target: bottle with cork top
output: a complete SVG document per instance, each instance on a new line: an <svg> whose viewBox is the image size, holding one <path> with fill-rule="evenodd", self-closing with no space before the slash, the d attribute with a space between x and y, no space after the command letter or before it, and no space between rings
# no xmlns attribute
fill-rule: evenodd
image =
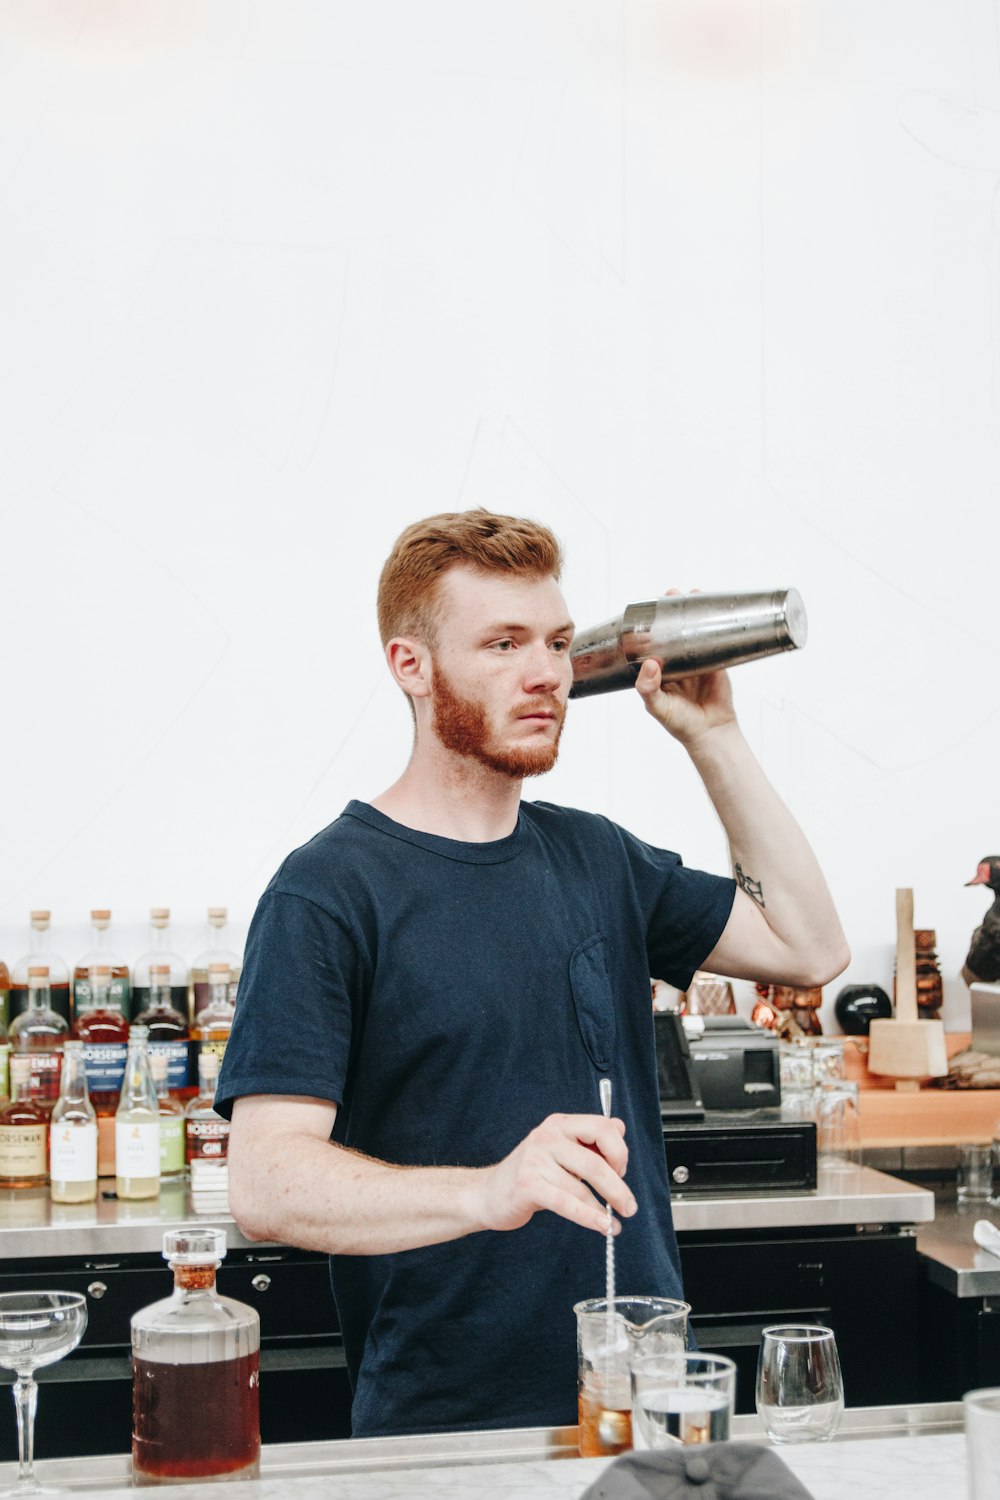
<svg viewBox="0 0 1000 1500"><path fill-rule="evenodd" d="M240 955L231 947L228 936L228 909L222 906L208 908L208 923L207 946L192 962L192 984L194 1011L195 1016L208 1005L211 998L209 967L213 964L226 964L229 970L230 999L235 1003L236 993L242 962Z"/></svg>
<svg viewBox="0 0 1000 1500"><path fill-rule="evenodd" d="M12 1055L23 1055L29 1059L31 1096L43 1107L51 1109L59 1095L63 1047L69 1031L67 1020L53 1008L50 998L50 975L47 965L39 964L28 967L28 1006L12 1020L9 1033Z"/></svg>
<svg viewBox="0 0 1000 1500"><path fill-rule="evenodd" d="M133 1371L132 1475L135 1486L213 1479L234 1480L257 1478L259 1471L260 1447L259 1410L259 1316L254 1309L216 1292L216 1273L226 1252L225 1233L220 1229L193 1227L170 1231L164 1236L163 1254L175 1276L172 1296L138 1311L131 1320Z"/></svg>
<svg viewBox="0 0 1000 1500"><path fill-rule="evenodd" d="M97 1124L95 1112L88 1096L83 1042L72 1040L65 1042L60 1093L51 1117L49 1141L50 1163L50 1196L54 1203L68 1204L93 1202L97 1195Z"/></svg>
<svg viewBox="0 0 1000 1500"><path fill-rule="evenodd" d="M97 1117L99 1176L112 1176L115 1170L114 1124L126 1067L129 1024L125 1015L109 1001L113 970L109 964L99 963L92 966L86 986L78 985L73 1037L82 1043L89 1095Z"/></svg>
<svg viewBox="0 0 1000 1500"><path fill-rule="evenodd" d="M210 997L208 1005L197 1015L191 1029L192 1051L196 1064L205 1053L210 1052L216 1054L220 1066L230 1035L235 1014L235 1004L231 996L231 972L227 963L213 963L208 966Z"/></svg>
<svg viewBox="0 0 1000 1500"><path fill-rule="evenodd" d="M152 908L150 912L150 948L135 961L132 984L132 1016L137 1017L152 1001L150 972L152 965L168 964L170 971L171 1005L189 1019L191 1014L189 989L190 973L186 960L170 947L170 908Z"/></svg>
<svg viewBox="0 0 1000 1500"><path fill-rule="evenodd" d="M31 1076L30 1059L23 1053L10 1059L10 1099L0 1107L0 1188L21 1189L44 1187L48 1181L48 1140L49 1114L31 1096Z"/></svg>
<svg viewBox="0 0 1000 1500"><path fill-rule="evenodd" d="M11 1020L27 1008L29 998L28 967L46 966L49 974L50 1004L64 1019L68 1027L72 1019L70 996L70 978L69 967L63 959L52 951L50 926L51 912L39 909L30 912L30 952L15 963L10 977L9 1014Z"/></svg>
<svg viewBox="0 0 1000 1500"><path fill-rule="evenodd" d="M189 1032L186 1010L183 1014L172 1002L171 968L167 961L152 962L149 971L149 1002L135 1015L135 1024L146 1026L149 1033L149 1046L150 1060L159 1055L166 1059L168 1086L173 1091L185 1091L190 1083Z"/></svg>
<svg viewBox="0 0 1000 1500"><path fill-rule="evenodd" d="M92 927L91 947L78 961L74 968L73 985L74 1018L90 998L91 970L96 967L106 968L109 975L107 1003L127 1019L131 1013L129 969L123 958L111 950L109 934L112 914L110 908L93 909L90 914Z"/></svg>

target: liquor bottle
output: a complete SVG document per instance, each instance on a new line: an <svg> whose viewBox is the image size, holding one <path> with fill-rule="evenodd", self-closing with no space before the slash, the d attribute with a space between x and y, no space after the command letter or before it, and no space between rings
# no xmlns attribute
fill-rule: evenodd
<svg viewBox="0 0 1000 1500"><path fill-rule="evenodd" d="M150 949L135 961L132 983L132 1016L136 1016L150 1004L150 969L153 964L168 964L170 968L171 1004L190 1020L189 970L185 959L169 947L170 936L169 932L170 912L169 908L152 908L150 914Z"/></svg>
<svg viewBox="0 0 1000 1500"><path fill-rule="evenodd" d="M29 1058L31 1098L50 1110L58 1097L63 1046L69 1029L64 1017L54 1010L50 1002L50 974L46 965L31 965L28 970L28 1007L15 1016L9 1032L13 1055L25 1055Z"/></svg>
<svg viewBox="0 0 1000 1500"><path fill-rule="evenodd" d="M166 1053L153 1051L150 1047L150 1068L157 1097L160 1120L160 1180L175 1178L183 1175L186 1167L185 1142L185 1108L170 1094L168 1086L168 1059Z"/></svg>
<svg viewBox="0 0 1000 1500"><path fill-rule="evenodd" d="M186 1010L182 1013L172 1002L171 969L168 962L154 962L149 967L149 1002L135 1015L135 1024L146 1026L149 1033L149 1051L151 1060L155 1055L164 1055L168 1065L168 1085L171 1090L180 1091L188 1089L190 1084L189 1033Z"/></svg>
<svg viewBox="0 0 1000 1500"><path fill-rule="evenodd" d="M65 1042L60 1095L52 1112L49 1135L51 1198L54 1203L82 1203L95 1201L97 1194L97 1127L95 1111L88 1094L83 1042L76 1040Z"/></svg>
<svg viewBox="0 0 1000 1500"><path fill-rule="evenodd" d="M33 1188L45 1186L48 1181L48 1113L31 1096L31 1070L29 1057L22 1054L10 1058L10 1079L11 1099L0 1107L0 1188Z"/></svg>
<svg viewBox="0 0 1000 1500"><path fill-rule="evenodd" d="M96 909L91 911L92 935L91 949L75 964L73 980L73 996L74 1016L89 999L91 970L96 967L107 967L110 975L108 1003L115 1008L127 1019L130 1014L130 982L128 966L122 958L111 951L108 938L111 916L110 909Z"/></svg>
<svg viewBox="0 0 1000 1500"><path fill-rule="evenodd" d="M110 994L113 977L110 964L97 964L92 967L86 986L77 986L77 1012L72 1035L83 1044L88 1088L97 1119L98 1145L98 1171L100 1176L115 1175L115 1119L126 1067L129 1024L124 1015L111 1003Z"/></svg>
<svg viewBox="0 0 1000 1500"><path fill-rule="evenodd" d="M69 1025L72 1018L70 999L70 979L68 966L63 959L51 951L50 912L46 910L35 910L30 913L30 952L15 963L10 979L8 1011L11 1021L28 1006L28 971L30 967L47 966L49 973L50 1003Z"/></svg>
<svg viewBox="0 0 1000 1500"><path fill-rule="evenodd" d="M230 969L226 963L212 963L208 967L210 995L209 1003L196 1017L191 1029L192 1051L196 1063L206 1052L215 1054L220 1066L231 1031L236 1007L230 995Z"/></svg>
<svg viewBox="0 0 1000 1500"><path fill-rule="evenodd" d="M160 1119L158 1101L150 1073L147 1047L148 1033L145 1027L133 1026L130 1031L125 1078L115 1121L116 1193L119 1199L146 1199L159 1194Z"/></svg>
<svg viewBox="0 0 1000 1500"><path fill-rule="evenodd" d="M199 1058L199 1093L187 1105L185 1112L186 1159L191 1174L192 1191L222 1191L228 1186L228 1148L230 1123L215 1112L214 1103L220 1061L214 1052L204 1052Z"/></svg>
<svg viewBox="0 0 1000 1500"><path fill-rule="evenodd" d="M216 1293L215 1275L227 1249L224 1231L194 1227L165 1233L163 1253L175 1275L173 1296L136 1312L131 1321L133 1364L133 1421L132 1460L133 1484L140 1486L216 1477L232 1480L258 1477L260 1450L259 1411L259 1317L255 1309Z"/></svg>
<svg viewBox="0 0 1000 1500"><path fill-rule="evenodd" d="M9 1005L10 976L7 964L0 959L0 1023L3 1029L3 1034L5 1037L10 1018Z"/></svg>
<svg viewBox="0 0 1000 1500"><path fill-rule="evenodd" d="M192 961L192 982L194 1013L195 1017L208 1005L211 998L209 968L211 964L223 963L228 966L230 973L229 988L231 1001L235 1004L237 987L243 960L228 944L227 933L228 912L226 907L209 907L208 912L208 947Z"/></svg>

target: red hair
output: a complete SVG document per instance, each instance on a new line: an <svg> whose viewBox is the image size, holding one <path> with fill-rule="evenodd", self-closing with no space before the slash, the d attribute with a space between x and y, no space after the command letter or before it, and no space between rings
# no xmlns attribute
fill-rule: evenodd
<svg viewBox="0 0 1000 1500"><path fill-rule="evenodd" d="M438 597L441 578L451 567L466 566L493 574L510 573L559 579L563 557L558 540L549 528L531 520L492 513L483 508L457 513L442 513L411 524L399 536L381 572L378 590L378 621L383 646L396 636L415 636L432 647L436 646Z"/></svg>

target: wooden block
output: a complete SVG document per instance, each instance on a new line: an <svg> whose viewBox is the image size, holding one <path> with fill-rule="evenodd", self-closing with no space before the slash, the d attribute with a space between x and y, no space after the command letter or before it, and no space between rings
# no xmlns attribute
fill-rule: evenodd
<svg viewBox="0 0 1000 1500"><path fill-rule="evenodd" d="M958 1090L924 1089L915 1094L897 1092L893 1087L859 1090L859 1107L862 1143L864 1149L953 1145L967 1142L988 1143L1000 1130L1000 1090Z"/></svg>
<svg viewBox="0 0 1000 1500"><path fill-rule="evenodd" d="M869 1031L868 1070L873 1073L912 1079L945 1075L949 1070L942 1021L907 1021L879 1019L872 1022Z"/></svg>

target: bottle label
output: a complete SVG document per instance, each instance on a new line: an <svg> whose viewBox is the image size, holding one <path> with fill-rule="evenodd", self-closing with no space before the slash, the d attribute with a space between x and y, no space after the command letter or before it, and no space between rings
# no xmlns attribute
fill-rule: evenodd
<svg viewBox="0 0 1000 1500"><path fill-rule="evenodd" d="M200 1159L221 1160L227 1157L230 1126L229 1122L219 1117L214 1118L188 1119L186 1123L187 1149L187 1159L189 1163Z"/></svg>
<svg viewBox="0 0 1000 1500"><path fill-rule="evenodd" d="M208 1006L211 1000L213 987L208 981L194 981L193 987L195 1015L197 1015ZM232 1004L236 1003L239 975L231 980L226 989L227 997Z"/></svg>
<svg viewBox="0 0 1000 1500"><path fill-rule="evenodd" d="M36 1102L55 1102L59 1097L62 1057L61 1052L37 1052L33 1051L28 1054L31 1060L30 1076L28 1086L29 1097Z"/></svg>
<svg viewBox="0 0 1000 1500"><path fill-rule="evenodd" d="M126 976L111 978L107 994L107 1007L117 1011L126 1018L130 1015L130 983ZM77 1011L91 1004L93 997L93 986L90 978L79 978L74 981L73 989L74 995L74 1006Z"/></svg>
<svg viewBox="0 0 1000 1500"><path fill-rule="evenodd" d="M161 1114L160 1121L160 1175L175 1174L183 1171L185 1164L185 1122L182 1115Z"/></svg>
<svg viewBox="0 0 1000 1500"><path fill-rule="evenodd" d="M190 1080L189 1051L189 1043L185 1040L152 1041L147 1045L150 1056L157 1054L167 1057L167 1088L172 1091L187 1089Z"/></svg>
<svg viewBox="0 0 1000 1500"><path fill-rule="evenodd" d="M195 1068L200 1055L213 1054L218 1057L220 1069L229 1038L228 1034L222 1039L208 1039L198 1040L194 1043L193 1050L195 1054L194 1061Z"/></svg>
<svg viewBox="0 0 1000 1500"><path fill-rule="evenodd" d="M95 1121L78 1121L74 1122L56 1122L50 1128L50 1177L55 1182L79 1183L95 1181L97 1176L97 1126Z"/></svg>
<svg viewBox="0 0 1000 1500"><path fill-rule="evenodd" d="M85 1044L83 1052L88 1090L91 1093L121 1093L127 1057L127 1047L125 1043Z"/></svg>
<svg viewBox="0 0 1000 1500"><path fill-rule="evenodd" d="M47 1171L46 1127L43 1122L36 1125L0 1126L0 1177L20 1177L45 1176Z"/></svg>
<svg viewBox="0 0 1000 1500"><path fill-rule="evenodd" d="M160 1121L126 1119L115 1121L116 1176L126 1178L152 1178L159 1175L160 1165Z"/></svg>

